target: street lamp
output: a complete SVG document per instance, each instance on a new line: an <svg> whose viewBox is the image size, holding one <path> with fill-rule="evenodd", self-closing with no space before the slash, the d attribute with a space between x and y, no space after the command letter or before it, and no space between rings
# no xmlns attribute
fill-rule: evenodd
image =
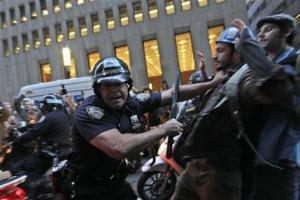
<svg viewBox="0 0 300 200"><path fill-rule="evenodd" d="M71 51L69 47L68 46L64 46L62 49L63 61L65 76L66 79L69 79L70 78L70 74L71 60Z"/></svg>

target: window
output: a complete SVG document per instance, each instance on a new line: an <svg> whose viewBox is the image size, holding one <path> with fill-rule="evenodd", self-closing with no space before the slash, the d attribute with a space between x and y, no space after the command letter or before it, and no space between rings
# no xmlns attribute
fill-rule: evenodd
<svg viewBox="0 0 300 200"><path fill-rule="evenodd" d="M41 64L40 66L41 74L41 78L42 82L47 82L51 81L52 77L52 69L50 64L48 63L44 64Z"/></svg>
<svg viewBox="0 0 300 200"><path fill-rule="evenodd" d="M100 27L101 29L100 25L99 18L97 13L93 14L91 14L92 28L93 32L95 33L100 32Z"/></svg>
<svg viewBox="0 0 300 200"><path fill-rule="evenodd" d="M160 90L162 84L162 80L161 75L162 75L160 59L160 55L158 46L158 42L155 38L154 40L146 41L143 43L145 58L149 83L150 84L152 85L153 90Z"/></svg>
<svg viewBox="0 0 300 200"><path fill-rule="evenodd" d="M115 53L116 57L122 60L128 65L129 69L130 69L130 59L128 46L126 45L127 46L116 47L115 49Z"/></svg>
<svg viewBox="0 0 300 200"><path fill-rule="evenodd" d="M126 6L125 5L120 7L119 8L120 24L123 26L128 25L129 21L128 20L128 15Z"/></svg>
<svg viewBox="0 0 300 200"><path fill-rule="evenodd" d="M60 9L59 0L53 0L53 12L55 12L55 13L60 11Z"/></svg>
<svg viewBox="0 0 300 200"><path fill-rule="evenodd" d="M76 38L76 33L74 27L73 21L67 21L67 25L68 39L70 39L71 40Z"/></svg>
<svg viewBox="0 0 300 200"><path fill-rule="evenodd" d="M227 0L216 0L216 3L222 3L226 1Z"/></svg>
<svg viewBox="0 0 300 200"><path fill-rule="evenodd" d="M189 0L181 0L181 6L183 11L186 11L191 10L191 1Z"/></svg>
<svg viewBox="0 0 300 200"><path fill-rule="evenodd" d="M28 19L26 15L25 8L25 6L24 5L20 5L19 8L20 14L20 18L21 22L26 22Z"/></svg>
<svg viewBox="0 0 300 200"><path fill-rule="evenodd" d="M85 17L81 17L79 18L78 19L80 32L80 36L87 36L88 34L88 30L86 22Z"/></svg>
<svg viewBox="0 0 300 200"><path fill-rule="evenodd" d="M110 8L110 10L105 10L106 23L107 29L114 29L115 27L115 23L113 17L113 12Z"/></svg>
<svg viewBox="0 0 300 200"><path fill-rule="evenodd" d="M29 7L30 5L30 13L31 19L35 19L37 16L37 14L35 4L34 2L30 2Z"/></svg>
<svg viewBox="0 0 300 200"><path fill-rule="evenodd" d="M80 5L84 3L86 1L84 0L77 0L77 5Z"/></svg>
<svg viewBox="0 0 300 200"><path fill-rule="evenodd" d="M59 43L63 41L64 37L62 30L62 28L60 24L56 24L55 27L56 39L57 43Z"/></svg>
<svg viewBox="0 0 300 200"><path fill-rule="evenodd" d="M28 38L28 36L25 32L24 34L22 34L23 49L24 52L28 52L30 50L30 46Z"/></svg>
<svg viewBox="0 0 300 200"><path fill-rule="evenodd" d="M208 0L198 0L199 7L204 7L208 5Z"/></svg>
<svg viewBox="0 0 300 200"><path fill-rule="evenodd" d="M173 0L165 0L165 6L166 14L169 15L176 13L175 12L175 5Z"/></svg>
<svg viewBox="0 0 300 200"><path fill-rule="evenodd" d="M13 48L13 52L14 54L18 54L20 50L20 48L18 44L18 39L15 35L13 38L12 36Z"/></svg>
<svg viewBox="0 0 300 200"><path fill-rule="evenodd" d="M8 57L10 55L9 50L8 40L4 39L5 40L2 40L3 51L3 55L6 57Z"/></svg>
<svg viewBox="0 0 300 200"><path fill-rule="evenodd" d="M94 66L101 58L100 53L98 52L92 52L87 54L88 60L88 68L89 72L91 72Z"/></svg>
<svg viewBox="0 0 300 200"><path fill-rule="evenodd" d="M220 34L221 33L224 31L224 26L222 25L218 25L220 26L209 27L208 30L208 38L211 51L211 54L214 58L216 51L216 41Z"/></svg>
<svg viewBox="0 0 300 200"><path fill-rule="evenodd" d="M40 44L41 44L39 40L39 36L38 31L32 31L33 45L34 49L36 49L40 48Z"/></svg>
<svg viewBox="0 0 300 200"><path fill-rule="evenodd" d="M195 64L194 60L192 44L191 37L190 33L180 33L182 34L177 34L175 37L176 42L177 54L178 61L182 79L182 83L187 83L189 79L190 74L195 70Z"/></svg>
<svg viewBox="0 0 300 200"><path fill-rule="evenodd" d="M51 43L51 39L49 29L50 28L46 27L44 28L43 29L44 43L45 46L49 46Z"/></svg>
<svg viewBox="0 0 300 200"><path fill-rule="evenodd" d="M11 25L16 25L17 23L15 12L14 8L13 8L9 9L9 10L11 22Z"/></svg>
<svg viewBox="0 0 300 200"><path fill-rule="evenodd" d="M71 0L64 0L64 5L65 9L68 9L72 7L72 4Z"/></svg>
<svg viewBox="0 0 300 200"><path fill-rule="evenodd" d="M7 28L6 17L5 13L3 12L0 13L1 21L1 27L2 29L6 29Z"/></svg>
<svg viewBox="0 0 300 200"><path fill-rule="evenodd" d="M65 73L65 78L75 78L76 76L76 66L74 57L71 50L68 46L64 46L62 49L62 54L64 67Z"/></svg>
<svg viewBox="0 0 300 200"><path fill-rule="evenodd" d="M42 16L47 16L48 15L48 11L47 7L46 0L40 0L40 4L41 12Z"/></svg>
<svg viewBox="0 0 300 200"><path fill-rule="evenodd" d="M134 15L135 22L139 22L143 21L143 14L141 4L141 2L135 2L137 3L133 3L133 7Z"/></svg>
<svg viewBox="0 0 300 200"><path fill-rule="evenodd" d="M157 5L155 0L149 0L147 1L148 5L149 13L149 17L152 19L154 19L158 17L158 10Z"/></svg>

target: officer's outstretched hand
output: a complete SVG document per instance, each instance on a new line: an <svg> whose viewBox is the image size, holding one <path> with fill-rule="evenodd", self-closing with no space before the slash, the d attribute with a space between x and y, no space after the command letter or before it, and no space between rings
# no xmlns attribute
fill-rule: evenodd
<svg viewBox="0 0 300 200"><path fill-rule="evenodd" d="M218 85L225 80L227 80L228 76L227 73L226 73L222 70L218 71L217 71L215 75L213 80L212 81L216 87L217 84Z"/></svg>
<svg viewBox="0 0 300 200"><path fill-rule="evenodd" d="M169 120L163 124L158 127L163 134L165 134L165 136L171 135L172 136L178 135L178 134L182 133L183 129L183 124L179 122L175 119L170 119L172 120Z"/></svg>

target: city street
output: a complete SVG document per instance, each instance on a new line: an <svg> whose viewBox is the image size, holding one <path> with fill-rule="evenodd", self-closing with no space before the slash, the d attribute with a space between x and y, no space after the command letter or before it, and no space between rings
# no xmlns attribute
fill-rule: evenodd
<svg viewBox="0 0 300 200"><path fill-rule="evenodd" d="M127 180L131 185L137 195L138 195L137 190L137 183L141 174L140 170L137 170L137 172L129 175L127 178ZM138 200L141 200L141 198L138 198Z"/></svg>

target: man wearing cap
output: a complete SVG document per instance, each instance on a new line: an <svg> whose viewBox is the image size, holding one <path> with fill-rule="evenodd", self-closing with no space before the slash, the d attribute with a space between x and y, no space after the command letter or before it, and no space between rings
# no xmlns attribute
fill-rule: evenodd
<svg viewBox="0 0 300 200"><path fill-rule="evenodd" d="M248 174L252 174L253 180L245 179L244 182L245 190L244 199L263 200L297 200L300 198L299 189L300 182L299 159L300 132L299 119L296 112L296 106L299 105L299 98L293 93L295 86L294 82L295 76L295 68L296 56L300 53L291 46L296 32L296 23L294 18L286 14L277 14L275 15L267 16L260 19L257 24L257 28L258 32L257 37L258 41L266 52L266 56L273 66L270 70L274 72L280 68L289 81L290 94L284 98L272 105L265 106L261 108L261 113L264 113L262 120L256 120L256 122L262 124L262 129L257 134L257 150L260 155L266 162L256 156L254 160L255 166L255 170ZM254 60L256 56L264 56L257 52L250 55L245 55L245 59L249 61L248 64L258 62ZM244 23L239 20L235 20L234 24L242 30L246 29ZM277 92L279 95L282 91L278 90ZM262 69L260 73L265 73ZM269 63L260 63L266 65ZM252 186L248 185L253 182ZM273 166L267 163L272 163Z"/></svg>
<svg viewBox="0 0 300 200"><path fill-rule="evenodd" d="M134 200L137 198L130 186L125 180L127 173L125 158L135 155L166 136L176 135L182 131L182 124L174 119L169 120L165 123L158 127L145 132L143 131L141 118L144 113L151 111L157 107L166 105L171 103L172 95L172 88L161 92L138 96L130 95L129 91L132 87L132 80L128 66L120 59L113 57L107 57L96 63L92 72L93 87L95 95L84 100L75 113L74 118L72 132L73 150L69 159L68 175L69 182L68 186L70 191L69 197L78 200L120 200ZM198 95L219 84L226 76L219 72L211 82L180 86L179 95L179 101Z"/></svg>

